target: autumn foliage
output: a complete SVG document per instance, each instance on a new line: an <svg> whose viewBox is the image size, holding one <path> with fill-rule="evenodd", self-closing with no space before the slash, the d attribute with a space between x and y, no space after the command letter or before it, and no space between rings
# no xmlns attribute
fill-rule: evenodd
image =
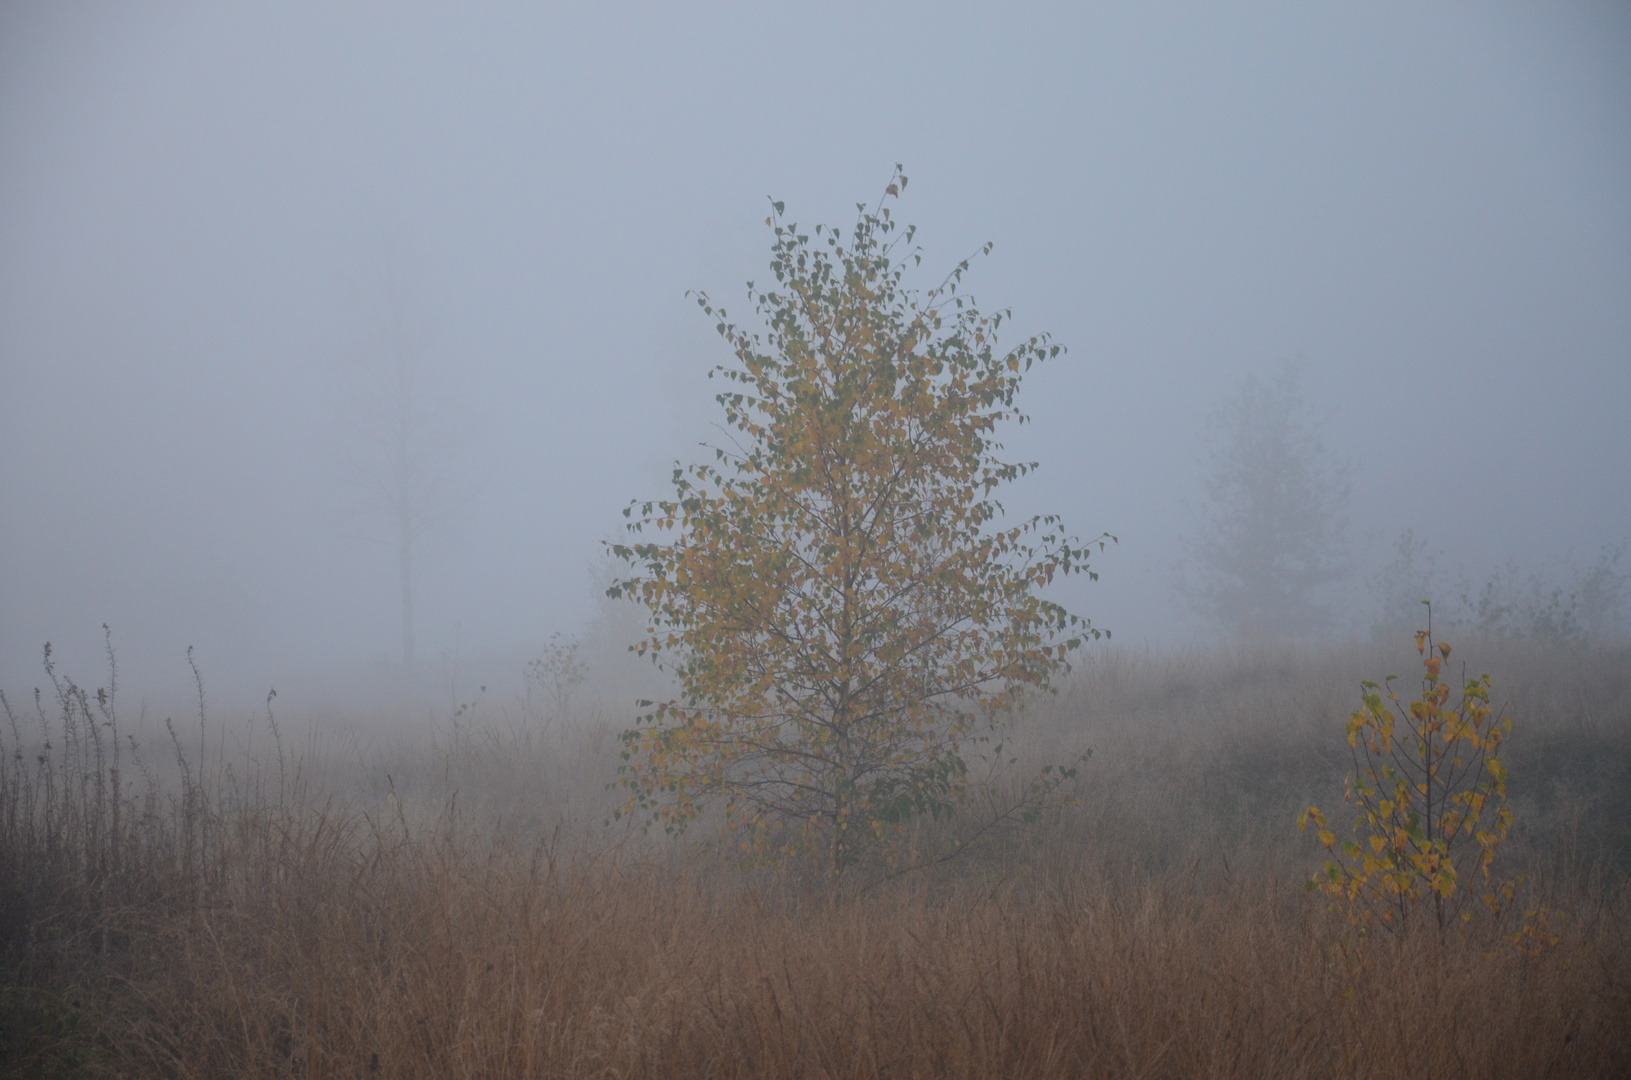
<svg viewBox="0 0 1631 1080"><path fill-rule="evenodd" d="M915 818L949 814L966 793L970 748L992 740L1026 695L1047 686L1070 652L1099 631L1038 593L1058 576L1087 571L1087 550L1050 515L1004 524L997 490L1036 467L999 459L998 426L1025 420L1013 405L1023 374L1063 350L1042 334L998 347L1007 312L984 314L958 289L969 263L961 262L939 286L919 294L907 288L904 275L922 259L886 205L907 183L898 173L877 208L862 207L850 235L820 225L806 234L773 205L772 288L748 288L762 331L741 328L704 294L697 299L736 358L712 372L731 385L719 395L727 437L708 462L675 467L672 498L630 506L632 541L612 548L635 571L609 591L638 599L652 612L651 636L638 646L677 673L680 696L658 704L626 738L625 813L644 814L671 832L681 832L712 802L722 806L725 831L752 860L816 851L836 876ZM1026 794L998 812L1024 815L1062 776L1046 768Z"/></svg>
<svg viewBox="0 0 1631 1080"><path fill-rule="evenodd" d="M1458 695L1443 670L1452 648L1433 639L1430 628L1414 635L1423 667L1420 694L1406 703L1393 688L1394 676L1382 684L1363 682L1363 707L1353 712L1345 728L1355 767L1346 782L1346 801L1357 809L1356 838L1340 843L1317 806L1299 815L1299 828L1314 824L1321 844L1335 856L1307 886L1342 902L1356 922L1367 924L1374 920L1391 929L1402 927L1418 908L1426 907L1439 931L1455 920L1471 921L1467 900L1481 884L1483 904L1494 914L1514 895L1515 882L1500 883L1491 876L1492 863L1513 822L1505 803L1507 770L1499 755L1512 721L1491 706L1489 675L1463 678ZM1477 879L1463 880L1467 870L1476 870Z"/></svg>

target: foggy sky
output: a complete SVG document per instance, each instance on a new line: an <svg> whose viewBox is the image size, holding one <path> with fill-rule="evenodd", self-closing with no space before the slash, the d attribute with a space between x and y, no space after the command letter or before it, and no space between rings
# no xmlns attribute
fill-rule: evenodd
<svg viewBox="0 0 1631 1080"><path fill-rule="evenodd" d="M997 245L968 278L983 306L1013 308L1015 335L1049 330L1070 352L1029 376L1020 401L1034 423L1007 436L1010 455L1043 463L1009 508L1060 512L1079 534L1117 533L1097 584L1071 584L1060 598L1128 643L1183 643L1198 631L1170 590L1200 487L1202 416L1247 374L1299 356L1331 450L1352 460L1354 591L1407 526L1476 574L1510 557L1533 567L1631 538L1631 10L1621 5L1316 5L801 6L465 5L13 5L0 8L0 687L34 686L43 640L94 673L103 621L113 625L126 668L175 673L190 643L223 692L247 694L324 666L387 663L399 653L392 555L341 526L348 372L379 348L381 275L410 296L427 375L460 427L469 499L418 560L420 653L525 653L591 615L591 569L630 499L665 495L673 459L692 460L718 416L706 370L729 357L684 291L701 288L744 316L743 283L767 272L766 197L784 200L795 222L847 224L902 162L911 182L897 213L920 227L926 286L988 239Z"/></svg>

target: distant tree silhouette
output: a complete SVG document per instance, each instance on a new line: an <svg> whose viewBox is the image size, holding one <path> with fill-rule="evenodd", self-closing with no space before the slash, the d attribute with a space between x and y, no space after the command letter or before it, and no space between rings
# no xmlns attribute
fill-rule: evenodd
<svg viewBox="0 0 1631 1080"><path fill-rule="evenodd" d="M425 326L389 251L381 262L375 335L349 369L343 448L339 456L345 484L353 493L337 523L344 532L389 548L395 555L400 607L403 670L411 676L416 666L414 603L416 551L428 534L447 524L470 500L471 486L461 467L468 426L444 389L430 387Z"/></svg>
<svg viewBox="0 0 1631 1080"><path fill-rule="evenodd" d="M1443 553L1429 551L1428 539L1418 536L1413 528L1406 528L1394 545L1394 557L1370 578L1370 588L1376 608L1376 618L1371 631L1378 639L1419 628L1424 615L1422 603L1447 594L1438 565ZM1441 627L1455 627L1459 625L1451 605L1441 602L1434 616Z"/></svg>
<svg viewBox="0 0 1631 1080"><path fill-rule="evenodd" d="M1349 491L1345 465L1328 454L1301 384L1301 364L1285 361L1270 379L1249 375L1234 394L1219 404L1207 418L1210 465L1201 528L1185 542L1190 564L1177 589L1192 609L1223 630L1251 640L1273 640L1319 630L1331 621L1323 592L1345 574L1344 517Z"/></svg>

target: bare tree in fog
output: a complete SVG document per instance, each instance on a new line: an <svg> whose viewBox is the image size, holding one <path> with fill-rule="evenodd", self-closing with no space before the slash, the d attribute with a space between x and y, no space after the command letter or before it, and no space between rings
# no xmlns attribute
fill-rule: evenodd
<svg viewBox="0 0 1631 1080"><path fill-rule="evenodd" d="M340 456L349 486L361 497L344 514L343 530L394 551L399 589L403 669L410 676L415 669L414 566L416 552L427 536L446 525L472 498L470 479L462 467L468 443L469 423L446 386L432 384L433 367L427 357L429 336L421 309L396 270L394 260L386 259L380 277L377 322L373 337L352 367L346 412L346 447Z"/></svg>
<svg viewBox="0 0 1631 1080"><path fill-rule="evenodd" d="M1453 625L1449 604L1442 601L1443 589L1438 563L1442 553L1428 551L1428 539L1417 536L1414 529L1405 529L1394 546L1394 557L1370 578L1370 590L1377 610L1372 632L1379 639L1420 628L1425 617L1422 602L1439 600L1438 618L1440 626Z"/></svg>
<svg viewBox="0 0 1631 1080"><path fill-rule="evenodd" d="M1427 540L1406 529L1395 546L1395 557L1371 578L1371 586L1379 617L1374 629L1378 636L1422 625L1421 600L1433 600L1435 624L1484 637L1522 639L1556 646L1577 647L1623 642L1628 628L1627 610L1631 603L1631 574L1619 567L1629 545L1604 545L1595 562L1580 567L1572 552L1562 560L1539 564L1507 559L1477 587L1464 569L1458 572L1453 586L1438 570L1442 553L1429 553Z"/></svg>
<svg viewBox="0 0 1631 1080"><path fill-rule="evenodd" d="M1514 558L1497 568L1477 590L1463 574L1459 589L1459 621L1482 635L1531 640L1548 644L1578 647L1624 639L1626 599L1631 593L1631 576L1618 568L1625 545L1603 547L1596 562L1582 569L1571 554L1559 563L1527 569Z"/></svg>
<svg viewBox="0 0 1631 1080"><path fill-rule="evenodd" d="M1218 405L1207 420L1210 467L1205 483L1206 496L1199 533L1185 540L1193 572L1179 581L1178 590L1193 609L1222 629L1253 640L1266 640L1319 630L1331 621L1322 592L1344 575L1343 525L1349 490L1345 466L1328 454L1301 384L1301 365L1286 360L1271 379L1248 375L1236 393Z"/></svg>

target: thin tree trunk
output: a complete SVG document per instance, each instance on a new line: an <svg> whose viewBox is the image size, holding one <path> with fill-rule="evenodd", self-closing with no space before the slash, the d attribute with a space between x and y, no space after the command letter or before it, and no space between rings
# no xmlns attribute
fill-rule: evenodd
<svg viewBox="0 0 1631 1080"><path fill-rule="evenodd" d="M402 652L404 673L411 677L415 667L415 645L413 611L411 537L405 520L398 544L402 632Z"/></svg>

